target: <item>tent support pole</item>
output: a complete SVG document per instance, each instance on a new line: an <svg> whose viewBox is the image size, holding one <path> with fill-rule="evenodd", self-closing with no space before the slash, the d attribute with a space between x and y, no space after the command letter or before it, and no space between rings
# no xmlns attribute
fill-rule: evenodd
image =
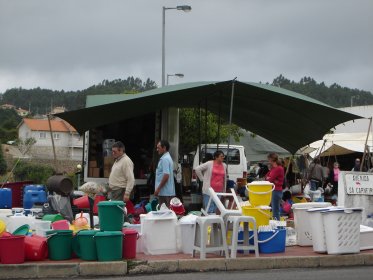
<svg viewBox="0 0 373 280"><path fill-rule="evenodd" d="M236 79L235 77L232 81L231 99L230 106L229 124L228 144L227 147L227 159L226 163L227 167L227 171L228 171L229 161L230 142L231 140L231 129L232 121L233 103L234 97L235 83ZM228 180L228 176L227 175L226 181ZM225 173L228 175L230 175L226 173L228 172Z"/></svg>
<svg viewBox="0 0 373 280"><path fill-rule="evenodd" d="M369 123L368 130L365 142L364 148L364 152L362 160L362 163L360 167L360 172L361 172L365 162L365 158L367 153L368 146L367 148L367 143L369 136L370 131L372 122L372 117L368 118L370 119ZM369 167L369 164L368 165Z"/></svg>

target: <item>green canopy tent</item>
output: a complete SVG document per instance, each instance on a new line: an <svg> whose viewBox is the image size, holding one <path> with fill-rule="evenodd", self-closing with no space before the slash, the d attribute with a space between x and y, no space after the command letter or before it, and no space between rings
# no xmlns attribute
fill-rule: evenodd
<svg viewBox="0 0 373 280"><path fill-rule="evenodd" d="M199 106L207 101L209 105L208 110L228 120L232 113L232 122L245 129L259 135L280 146L293 154L300 148L314 141L321 139L332 127L344 122L362 117L341 111L316 100L300 94L280 88L262 84L234 81L234 94L232 110L231 109L232 81L225 81L221 82L195 82L163 87L132 95L124 94L123 97L109 98L100 105L78 110L61 113L54 115L68 121L81 134L92 128L142 115L169 107L176 107L183 108Z"/></svg>

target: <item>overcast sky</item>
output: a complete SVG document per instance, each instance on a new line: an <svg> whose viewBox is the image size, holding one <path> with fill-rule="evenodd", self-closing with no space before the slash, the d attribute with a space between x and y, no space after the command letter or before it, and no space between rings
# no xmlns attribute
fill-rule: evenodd
<svg viewBox="0 0 373 280"><path fill-rule="evenodd" d="M148 0L0 0L0 94L13 87L31 88L38 87L59 90L73 90L84 89L103 80L124 79L130 76L138 77L145 81L148 77L161 86L162 6L192 5L192 11L188 13L176 10L166 10L166 74L183 73L185 78L170 77L170 84L185 82L227 80L237 77L239 81L260 82L272 82L274 78L281 74L292 80L298 81L305 76L313 77L318 83L323 81L329 86L334 82L347 87L373 91L373 0L182 0L178 1Z"/></svg>

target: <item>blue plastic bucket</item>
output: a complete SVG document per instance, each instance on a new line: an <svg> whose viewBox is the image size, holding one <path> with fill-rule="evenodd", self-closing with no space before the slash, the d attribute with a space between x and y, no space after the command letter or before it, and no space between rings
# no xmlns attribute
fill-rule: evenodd
<svg viewBox="0 0 373 280"><path fill-rule="evenodd" d="M277 230L266 232L259 232L258 234L259 252L262 253L280 253L285 251L286 239L286 229L277 229Z"/></svg>

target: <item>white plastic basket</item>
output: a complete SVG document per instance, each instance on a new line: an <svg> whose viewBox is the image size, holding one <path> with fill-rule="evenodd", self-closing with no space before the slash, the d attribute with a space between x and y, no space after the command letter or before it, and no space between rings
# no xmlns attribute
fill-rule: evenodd
<svg viewBox="0 0 373 280"><path fill-rule="evenodd" d="M327 202L309 202L305 203L297 203L293 204L292 208L294 213L294 220L295 228L297 235L297 242L299 246L313 246L311 229L311 225L312 221L310 220L310 216L307 210L313 208L323 208L331 206L331 203Z"/></svg>
<svg viewBox="0 0 373 280"><path fill-rule="evenodd" d="M312 240L313 250L316 252L321 253L325 253L327 252L327 248L325 238L325 231L323 223L322 213L320 212L335 208L332 205L331 207L325 208L312 208L308 210L307 211L307 212L310 216L310 221L309 219L311 230Z"/></svg>
<svg viewBox="0 0 373 280"><path fill-rule="evenodd" d="M360 253L360 224L362 220L362 208L346 208L344 209L333 209L323 212L322 211L323 222L325 230L325 237L327 249L327 254L337 254Z"/></svg>

